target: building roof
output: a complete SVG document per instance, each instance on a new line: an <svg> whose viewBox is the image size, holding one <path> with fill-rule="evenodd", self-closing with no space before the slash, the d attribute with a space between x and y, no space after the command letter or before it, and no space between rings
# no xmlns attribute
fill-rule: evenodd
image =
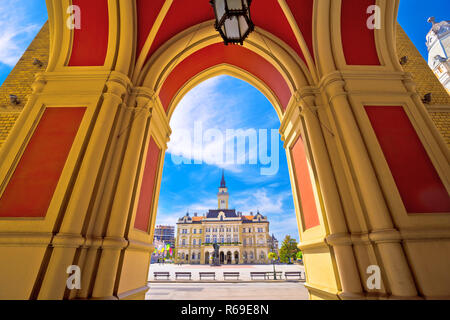
<svg viewBox="0 0 450 320"><path fill-rule="evenodd" d="M218 217L220 212L224 212L226 218L231 218L238 217L235 209L214 209L208 211L206 218L216 218Z"/></svg>

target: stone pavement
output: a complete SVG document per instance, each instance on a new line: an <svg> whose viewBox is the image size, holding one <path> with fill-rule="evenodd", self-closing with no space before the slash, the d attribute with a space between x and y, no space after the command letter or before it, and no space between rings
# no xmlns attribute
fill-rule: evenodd
<svg viewBox="0 0 450 320"><path fill-rule="evenodd" d="M250 272L254 272L273 271L273 265L226 265L218 267L213 267L205 265L184 265L180 266L171 264L154 264L150 266L149 281L148 285L150 289L146 296L147 300L308 300L308 292L302 282L294 281L251 281ZM200 283L198 273L201 272L215 272L219 281L215 282L205 281ZM305 272L303 266L295 265L275 265L276 271L297 271ZM240 282L232 281L223 282L222 272L240 272ZM186 281L174 281L175 276L175 272L192 272L193 278L192 282ZM153 276L153 272L170 272L171 277L171 281L154 281Z"/></svg>
<svg viewBox="0 0 450 320"><path fill-rule="evenodd" d="M240 300L308 300L308 291L301 282L274 282L270 283L266 282L244 283L201 283L197 282L191 283L161 283L149 282L150 289L147 293L146 300Z"/></svg>

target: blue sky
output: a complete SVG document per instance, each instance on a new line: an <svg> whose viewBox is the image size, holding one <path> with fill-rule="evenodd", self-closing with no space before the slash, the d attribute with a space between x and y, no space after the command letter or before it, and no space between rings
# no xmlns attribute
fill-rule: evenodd
<svg viewBox="0 0 450 320"><path fill-rule="evenodd" d="M158 211L158 224L174 224L177 218L189 211L203 214L206 210L217 206L216 195L222 168L226 169L226 178L230 194L230 205L243 213L259 210L270 218L272 231L281 241L287 233L298 239L298 233L285 155L282 144L279 140L279 169L276 175L264 176L260 174L261 165L225 165L221 164L201 165L175 164L172 160L172 154L183 154L189 159L185 143L176 137L181 133L192 132L195 121L201 121L204 130L216 128L223 132L227 129L278 129L279 121L273 108L260 92L246 83L230 77L222 76L202 83L187 94L176 110L171 121L173 135L166 158ZM44 0L0 0L0 83L1 85L43 24L48 19ZM425 37L430 29L427 18L434 15L438 21L449 20L450 4L449 0L402 0L400 6L399 21L423 56L427 56ZM214 156L217 150L217 144L211 143L203 150L206 155ZM224 93L234 92L232 96Z"/></svg>

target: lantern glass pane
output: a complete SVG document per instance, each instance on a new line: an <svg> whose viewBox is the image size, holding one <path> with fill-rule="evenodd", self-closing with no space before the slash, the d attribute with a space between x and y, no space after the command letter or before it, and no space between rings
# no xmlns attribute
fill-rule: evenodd
<svg viewBox="0 0 450 320"><path fill-rule="evenodd" d="M225 1L227 0L215 0L215 8L217 16L217 21L221 21L221 20L225 14Z"/></svg>
<svg viewBox="0 0 450 320"><path fill-rule="evenodd" d="M242 5L242 0L227 0L228 5L228 9L231 10L242 10L244 9Z"/></svg>
<svg viewBox="0 0 450 320"><path fill-rule="evenodd" d="M226 34L229 39L231 39L235 40L240 38L239 25L238 20L236 16L232 16L231 18L226 20L225 22Z"/></svg>
<svg viewBox="0 0 450 320"><path fill-rule="evenodd" d="M240 33L241 35L245 35L249 28L249 26L245 17L243 16L239 16L239 21Z"/></svg>

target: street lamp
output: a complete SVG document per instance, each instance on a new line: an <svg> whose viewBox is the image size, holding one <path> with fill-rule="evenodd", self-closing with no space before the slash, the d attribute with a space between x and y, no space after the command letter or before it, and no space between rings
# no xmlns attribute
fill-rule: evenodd
<svg viewBox="0 0 450 320"><path fill-rule="evenodd" d="M224 40L225 45L232 44L239 44L243 45L244 41L254 29L254 25L251 19L250 8L252 0L209 0L214 9L216 20L215 27Z"/></svg>

